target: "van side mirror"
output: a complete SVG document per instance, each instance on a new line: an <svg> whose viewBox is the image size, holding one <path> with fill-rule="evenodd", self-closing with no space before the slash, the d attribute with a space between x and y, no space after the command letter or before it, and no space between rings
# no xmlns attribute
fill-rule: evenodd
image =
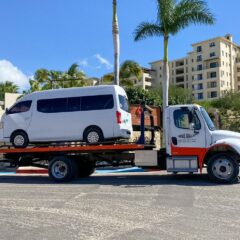
<svg viewBox="0 0 240 240"><path fill-rule="evenodd" d="M196 124L192 122L192 123L189 124L189 129L194 131L196 127L195 125Z"/></svg>

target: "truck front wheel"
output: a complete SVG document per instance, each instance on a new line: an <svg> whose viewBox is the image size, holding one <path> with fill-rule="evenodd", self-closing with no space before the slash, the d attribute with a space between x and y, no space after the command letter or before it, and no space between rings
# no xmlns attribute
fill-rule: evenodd
<svg viewBox="0 0 240 240"><path fill-rule="evenodd" d="M219 153L215 155L214 155L209 159L207 167L208 174L209 178L215 182L222 183L231 183L235 182L238 178L239 172L239 164L236 158L232 155L228 153Z"/></svg>

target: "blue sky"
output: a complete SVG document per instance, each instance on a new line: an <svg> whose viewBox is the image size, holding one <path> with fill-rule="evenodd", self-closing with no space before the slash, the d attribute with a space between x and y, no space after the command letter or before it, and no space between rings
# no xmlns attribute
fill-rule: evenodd
<svg viewBox="0 0 240 240"><path fill-rule="evenodd" d="M40 68L44 68L64 71L73 63L77 62L82 70L89 76L98 77L113 70L112 12L112 0L8 0L0 0L1 27L0 42L0 81L10 80L16 82L22 89L28 87L27 81L29 77L33 75L36 70ZM156 18L156 13L155 0L118 0L118 14L120 29L121 53L121 62L127 59L135 60L143 66L149 67L148 63L162 58L163 54L163 42L162 38L151 38L136 43L133 40L133 34L134 30L139 23L143 21L154 21ZM219 36L223 36L228 33L233 33L234 41L240 45L239 11L240 7L240 0L208 0L209 7L214 13L217 20L215 26L192 26L182 31L175 36L170 38L169 55L170 59L182 57L191 50L191 44L203 40Z"/></svg>

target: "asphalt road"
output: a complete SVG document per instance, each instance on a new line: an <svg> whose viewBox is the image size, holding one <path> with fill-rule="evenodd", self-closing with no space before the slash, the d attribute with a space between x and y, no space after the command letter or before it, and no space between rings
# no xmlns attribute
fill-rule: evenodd
<svg viewBox="0 0 240 240"><path fill-rule="evenodd" d="M79 239L122 240L126 239L135 240L186 239L240 239L240 184L228 185L217 185L209 182L206 175L168 175L156 173L134 173L95 175L89 178L75 181L67 184L55 184L46 176L0 176L0 240L27 239L31 240L40 239Z"/></svg>

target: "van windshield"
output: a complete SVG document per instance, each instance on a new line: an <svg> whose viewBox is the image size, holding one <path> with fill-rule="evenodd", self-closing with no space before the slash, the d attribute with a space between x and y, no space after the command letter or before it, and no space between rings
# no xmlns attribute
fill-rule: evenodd
<svg viewBox="0 0 240 240"><path fill-rule="evenodd" d="M126 97L127 96L119 95L118 94L120 106L121 109L127 112L129 112L129 106L128 101Z"/></svg>

